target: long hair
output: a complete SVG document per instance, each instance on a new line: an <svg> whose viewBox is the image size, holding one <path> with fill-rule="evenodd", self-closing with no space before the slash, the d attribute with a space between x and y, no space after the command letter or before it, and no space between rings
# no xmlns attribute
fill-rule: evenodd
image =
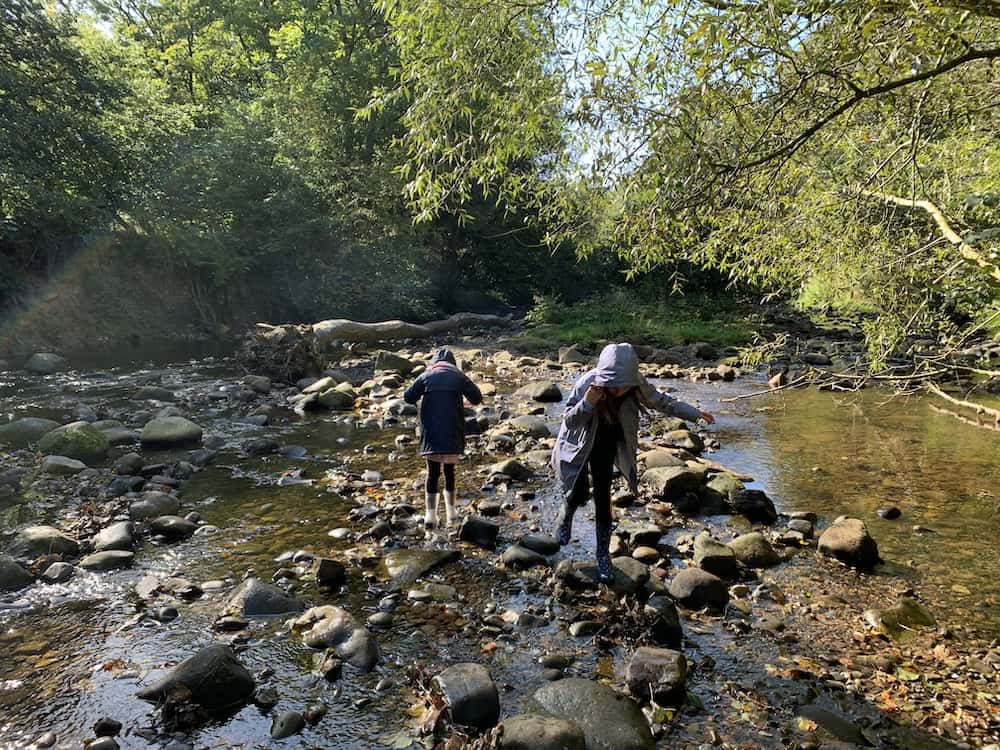
<svg viewBox="0 0 1000 750"><path fill-rule="evenodd" d="M630 399L634 400L639 403L638 395L639 391L638 386L631 386L628 391L620 396L612 396L609 391L605 388L605 398L598 402L596 410L601 423L606 424L617 424L619 421L619 412L622 406Z"/></svg>

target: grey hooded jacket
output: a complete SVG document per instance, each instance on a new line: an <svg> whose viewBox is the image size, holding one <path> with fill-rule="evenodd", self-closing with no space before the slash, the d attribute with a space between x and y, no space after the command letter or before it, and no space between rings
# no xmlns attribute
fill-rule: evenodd
<svg viewBox="0 0 1000 750"><path fill-rule="evenodd" d="M597 430L596 410L583 398L590 385L609 387L638 387L637 399L627 399L620 408L619 417L623 435L615 463L632 490L636 492L638 481L636 463L640 409L655 410L690 421L698 420L700 410L654 388L640 373L638 356L630 343L608 344L602 351L596 368L587 372L578 379L567 402L563 420L552 455L552 462L564 499L569 497L580 474L584 469L595 441Z"/></svg>

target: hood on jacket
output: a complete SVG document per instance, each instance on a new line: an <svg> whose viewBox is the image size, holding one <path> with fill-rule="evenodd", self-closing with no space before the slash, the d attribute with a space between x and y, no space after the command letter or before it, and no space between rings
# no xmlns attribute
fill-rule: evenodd
<svg viewBox="0 0 1000 750"><path fill-rule="evenodd" d="M605 345L598 359L594 384L603 387L636 387L642 384L643 378L639 370L639 361L638 356L631 344L624 343Z"/></svg>
<svg viewBox="0 0 1000 750"><path fill-rule="evenodd" d="M443 347L436 352L432 359L431 365L442 362L446 362L454 366L457 366L455 357L449 348Z"/></svg>

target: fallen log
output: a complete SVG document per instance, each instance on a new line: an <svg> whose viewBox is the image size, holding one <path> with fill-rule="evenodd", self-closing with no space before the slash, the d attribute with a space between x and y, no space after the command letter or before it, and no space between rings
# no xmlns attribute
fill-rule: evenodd
<svg viewBox="0 0 1000 750"><path fill-rule="evenodd" d="M469 313L459 313L442 320L433 321L423 324L414 324L399 320L393 320L369 323L340 319L325 320L312 325L312 335L317 345L322 348L335 341L350 343L367 343L412 338L424 338L449 332L465 327L506 327L514 324L511 318L492 315Z"/></svg>
<svg viewBox="0 0 1000 750"><path fill-rule="evenodd" d="M458 313L442 320L419 324L395 320L368 323L343 319L330 319L313 324L285 325L257 324L248 334L238 355L241 364L250 372L265 374L291 382L306 376L315 377L323 372L326 362L325 354L336 343L346 344L427 338L466 328L507 327L517 325L510 317L469 313Z"/></svg>

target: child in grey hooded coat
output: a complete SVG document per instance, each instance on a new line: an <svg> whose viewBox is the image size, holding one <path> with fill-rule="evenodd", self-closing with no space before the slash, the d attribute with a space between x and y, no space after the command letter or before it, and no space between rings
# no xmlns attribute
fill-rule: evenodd
<svg viewBox="0 0 1000 750"><path fill-rule="evenodd" d="M603 583L613 579L609 551L612 518L610 493L613 468L617 467L633 492L637 491L638 480L636 462L639 422L642 409L655 410L691 421L701 419L710 424L714 422L713 416L654 388L640 373L638 356L630 343L608 344L602 351L596 368L582 375L577 381L569 398L552 456L552 461L563 499L563 506L558 523L557 539L562 546L570 541L574 511L588 499L588 465L594 486L598 576Z"/></svg>

